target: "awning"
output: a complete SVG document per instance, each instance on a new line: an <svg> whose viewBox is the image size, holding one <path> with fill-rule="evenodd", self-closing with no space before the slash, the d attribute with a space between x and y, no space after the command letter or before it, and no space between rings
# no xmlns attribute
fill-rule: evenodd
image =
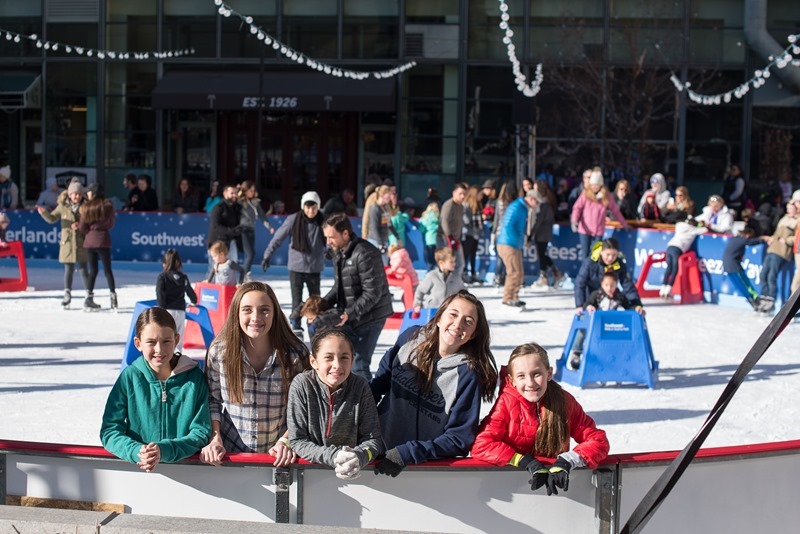
<svg viewBox="0 0 800 534"><path fill-rule="evenodd" d="M263 73L263 82L259 88L259 72L242 73L228 72L209 73L187 72L169 72L159 81L152 94L153 108L166 109L217 110L239 110L258 109L260 104L265 110L309 112L336 111L390 112L395 110L395 79L377 79L355 80L314 73Z"/></svg>
<svg viewBox="0 0 800 534"><path fill-rule="evenodd" d="M0 71L0 109L7 110L14 110L28 108L41 108L41 76L37 73L4 72Z"/></svg>

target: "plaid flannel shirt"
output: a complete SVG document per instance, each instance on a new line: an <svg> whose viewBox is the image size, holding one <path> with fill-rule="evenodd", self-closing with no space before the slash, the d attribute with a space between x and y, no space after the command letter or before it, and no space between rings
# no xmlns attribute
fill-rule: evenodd
<svg viewBox="0 0 800 534"><path fill-rule="evenodd" d="M222 363L223 347L217 342L209 350L206 372L209 389L209 399L211 420L220 422L220 433L225 449L229 452L251 452L266 453L287 430L286 413L287 406L283 394L283 382L280 367L274 350L261 372L256 373L246 353L242 348L243 368L243 403L235 404L230 401L230 394ZM296 373L302 370L299 356L294 354L290 356Z"/></svg>

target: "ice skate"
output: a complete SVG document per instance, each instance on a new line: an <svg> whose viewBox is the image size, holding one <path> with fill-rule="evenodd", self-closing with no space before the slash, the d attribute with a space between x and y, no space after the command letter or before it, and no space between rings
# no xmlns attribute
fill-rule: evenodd
<svg viewBox="0 0 800 534"><path fill-rule="evenodd" d="M93 294L89 293L86 298L83 305L83 312L94 312L100 310L101 306L95 303L93 299Z"/></svg>
<svg viewBox="0 0 800 534"><path fill-rule="evenodd" d="M761 315L772 315L775 310L775 297L770 297L765 296L761 297L762 301L757 311Z"/></svg>
<svg viewBox="0 0 800 534"><path fill-rule="evenodd" d="M548 291L550 288L549 281L545 273L541 273L538 279L531 284L530 289L536 292Z"/></svg>
<svg viewBox="0 0 800 534"><path fill-rule="evenodd" d="M111 292L110 295L110 306L112 311L116 313L117 311L118 313L118 301L117 296L115 292Z"/></svg>
<svg viewBox="0 0 800 534"><path fill-rule="evenodd" d="M507 306L518 310L521 311L525 309L526 303L523 301L518 300L514 301L502 301L503 306Z"/></svg>
<svg viewBox="0 0 800 534"><path fill-rule="evenodd" d="M553 276L553 282L552 286L556 289L561 289L563 286L566 279L565 275L554 265L550 268Z"/></svg>
<svg viewBox="0 0 800 534"><path fill-rule="evenodd" d="M572 370L577 370L580 366L581 361L582 357L582 352L575 350L577 351L573 351L569 359L568 368Z"/></svg>
<svg viewBox="0 0 800 534"><path fill-rule="evenodd" d="M66 310L70 308L69 307L71 302L71 290L69 289L65 289L64 296L61 302L61 304L62 308Z"/></svg>

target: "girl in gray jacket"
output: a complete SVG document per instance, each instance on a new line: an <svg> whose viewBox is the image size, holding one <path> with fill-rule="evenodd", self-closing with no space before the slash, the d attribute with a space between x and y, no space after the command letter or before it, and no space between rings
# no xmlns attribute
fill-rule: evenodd
<svg viewBox="0 0 800 534"><path fill-rule="evenodd" d="M290 386L287 411L287 420L290 444L293 451L306 460L327 465L335 469L337 477L348 481L358 477L362 468L384 451L376 405L367 381L363 377L351 373L353 361L353 344L343 331L336 329L326 329L315 336L312 342L310 362L313 369L296 376Z"/></svg>

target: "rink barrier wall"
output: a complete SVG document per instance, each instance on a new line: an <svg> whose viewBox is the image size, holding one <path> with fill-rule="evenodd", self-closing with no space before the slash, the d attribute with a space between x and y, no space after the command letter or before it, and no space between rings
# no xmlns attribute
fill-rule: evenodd
<svg viewBox="0 0 800 534"><path fill-rule="evenodd" d="M121 504L134 516L164 516L364 528L464 532L579 532L616 533L650 487L680 451L651 452L612 455L595 470L577 469L571 474L569 491L549 498L544 491L530 492L527 474L511 467L497 467L469 458L410 465L398 478L373 475L368 467L360 478L348 483L337 479L329 468L302 462L289 469L271 467L272 457L265 454L233 454L221 468L200 464L196 456L176 464L160 464L154 473L144 473L134 465L117 459L100 447L0 440L0 505L8 495ZM800 507L796 506L796 481L800 476L800 440L782 442L702 449L675 489L647 525L647 533L708 532L800 531Z"/></svg>
<svg viewBox="0 0 800 534"><path fill-rule="evenodd" d="M206 214L178 214L170 212L118 212L115 226L111 229L112 256L115 261L144 262L161 262L162 255L168 248L176 248L186 264L207 262L206 241L208 218ZM693 245L699 260L705 300L709 302L750 308L746 300L736 293L722 267L722 253L730 235L700 235ZM35 210L10 210L9 239L23 241L28 259L57 260L60 226L47 224ZM673 232L643 228L625 230L608 226L604 237L616 237L635 278L640 273L648 255L654 252L665 251ZM574 278L578 271L581 257L578 235L567 225L553 225L553 235L548 253L560 270ZM423 240L416 219L406 224L407 248L416 268L425 271ZM491 280L496 256L487 226L477 248L478 271ZM748 247L742 262L745 271L756 289L760 289L760 277L766 246ZM532 244L523 249L523 263L527 276L539 276L538 259L535 248ZM788 298L793 266L790 261L779 277L778 305ZM258 260L272 237L262 225L256 225L256 255ZM286 266L288 258L288 238L271 258L271 266ZM648 287L660 287L665 265L653 265L646 283ZM280 226L286 217L274 216L268 218L274 227ZM355 231L360 234L361 217L351 219Z"/></svg>

